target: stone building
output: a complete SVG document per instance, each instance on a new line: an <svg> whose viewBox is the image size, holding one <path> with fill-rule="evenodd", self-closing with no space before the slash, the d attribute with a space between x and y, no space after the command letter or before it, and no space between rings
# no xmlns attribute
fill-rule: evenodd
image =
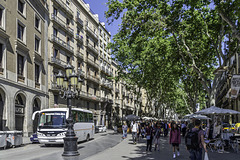
<svg viewBox="0 0 240 160"><path fill-rule="evenodd" d="M31 117L33 112L48 107L48 98L47 75L47 61L48 55L45 46L47 46L48 12L46 3L42 0L18 0L12 1L0 0L0 130L23 130L24 135L28 135L36 131L37 121L38 120L32 121Z"/></svg>

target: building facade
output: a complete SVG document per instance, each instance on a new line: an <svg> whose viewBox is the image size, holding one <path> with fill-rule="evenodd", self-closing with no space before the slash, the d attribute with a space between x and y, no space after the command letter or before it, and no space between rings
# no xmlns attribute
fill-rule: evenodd
<svg viewBox="0 0 240 160"><path fill-rule="evenodd" d="M48 56L45 47L47 45L48 11L46 3L41 0L36 1L34 0L23 0L7 1L1 0L0 3L0 67L0 130L22 130L26 136L36 131L37 121L32 121L31 117L33 112L48 107L47 68L47 60Z"/></svg>
<svg viewBox="0 0 240 160"><path fill-rule="evenodd" d="M11 1L0 0L0 130L23 130L24 136L28 136L37 130L37 119L31 120L33 112L47 108L62 107L67 107L66 100L62 99L56 84L56 76L60 70L64 73L66 65L70 64L81 78L84 78L84 83L77 99L72 99L72 106L91 110L94 114L94 121L95 125L105 125L110 129L120 121L122 117L129 114L144 115L142 108L142 94L137 97L134 87L129 88L125 82L122 81L116 82L113 77L117 76L117 63L111 60L111 52L107 47L111 39L111 35L107 30L104 23L100 22L97 15L90 10L90 6L81 0L21 0Z"/></svg>

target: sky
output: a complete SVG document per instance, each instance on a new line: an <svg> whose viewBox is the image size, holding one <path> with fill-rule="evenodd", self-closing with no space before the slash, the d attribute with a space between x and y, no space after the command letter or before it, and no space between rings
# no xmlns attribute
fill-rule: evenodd
<svg viewBox="0 0 240 160"><path fill-rule="evenodd" d="M117 33L119 26L118 26L121 22L121 20L117 20L116 22L116 20L110 25L107 24L107 20L104 15L104 12L108 10L107 6L106 4L108 0L84 0L86 3L90 5L90 8L94 13L99 15L99 18L100 22L105 22L106 28L111 34L112 38L111 36L112 39L114 34L115 35Z"/></svg>

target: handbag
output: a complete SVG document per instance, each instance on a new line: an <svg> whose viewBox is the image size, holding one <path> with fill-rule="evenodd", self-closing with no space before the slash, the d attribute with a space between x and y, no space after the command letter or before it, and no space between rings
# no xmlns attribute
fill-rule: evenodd
<svg viewBox="0 0 240 160"><path fill-rule="evenodd" d="M208 155L208 154L209 153L205 152L204 160L209 160Z"/></svg>

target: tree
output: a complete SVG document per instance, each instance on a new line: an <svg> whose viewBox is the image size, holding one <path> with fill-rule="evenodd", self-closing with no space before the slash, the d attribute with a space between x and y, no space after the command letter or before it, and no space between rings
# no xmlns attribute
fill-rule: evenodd
<svg viewBox="0 0 240 160"><path fill-rule="evenodd" d="M218 65L225 64L229 57L238 50L238 42L234 41L230 41L231 37L237 36L233 25L225 24L224 19L228 16L223 16L227 9L222 3L216 1L212 2L208 0L196 0L160 1L154 0L150 1L142 0L124 0L122 3L117 0L109 0L108 3L109 10L105 13L109 23L113 23L115 19L122 18L122 23L118 33L114 37L111 47L115 58L120 64L119 69L127 72L121 72L120 77L128 79L135 85L140 85L147 90L149 99L154 98L163 103L173 100L178 101L171 96L175 96L181 99L176 93L176 89L183 84L183 90L189 98L187 99L192 108L191 110L194 111L195 105L198 100L200 95L202 96L205 90L209 97L212 105L216 104L214 97L216 90L216 83L218 80L218 76L214 76L213 72ZM230 29L234 30L234 36L229 34ZM231 10L231 16L234 16L235 11ZM224 43L229 45L226 47L221 47ZM234 4L234 2L228 4L228 7ZM199 84L203 85L200 88Z"/></svg>

